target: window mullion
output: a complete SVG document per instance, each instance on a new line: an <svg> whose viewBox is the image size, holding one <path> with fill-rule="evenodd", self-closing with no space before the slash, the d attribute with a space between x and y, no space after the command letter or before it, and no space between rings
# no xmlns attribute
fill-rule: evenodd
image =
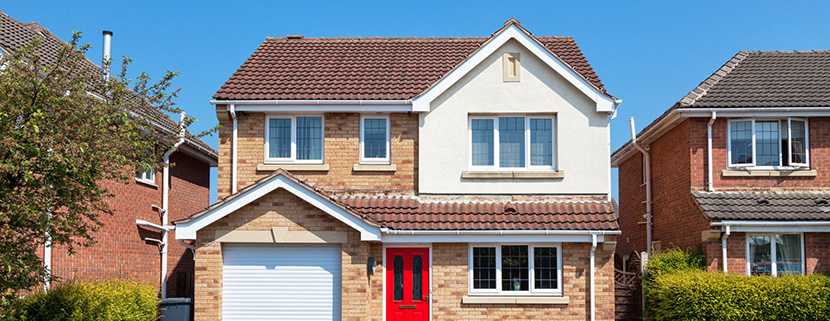
<svg viewBox="0 0 830 321"><path fill-rule="evenodd" d="M290 156L292 161L295 161L297 158L297 145L296 141L297 123L296 117L291 116L291 121L291 152Z"/></svg>
<svg viewBox="0 0 830 321"><path fill-rule="evenodd" d="M792 148L792 118L787 117L787 151L786 153L788 158L788 162L789 166L793 166L792 153L793 149Z"/></svg>
<svg viewBox="0 0 830 321"><path fill-rule="evenodd" d="M774 276L778 276L777 261L777 251L776 246L777 240L776 235L778 234L771 234L770 236L771 252L771 257L772 275Z"/></svg>
<svg viewBox="0 0 830 321"><path fill-rule="evenodd" d="M528 261L529 259L528 266L528 280L529 284L528 291L533 294L535 286L535 250L533 245L528 245Z"/></svg>
<svg viewBox="0 0 830 321"><path fill-rule="evenodd" d="M496 247L495 245L496 255L496 289L499 293L502 292L502 262L501 264L502 259L501 246L497 245Z"/></svg>
<svg viewBox="0 0 830 321"><path fill-rule="evenodd" d="M750 166L755 167L757 163L756 146L757 148L756 135L756 130L755 121L753 118L751 121L752 142L752 162Z"/></svg>
<svg viewBox="0 0 830 321"><path fill-rule="evenodd" d="M499 129L499 118L494 116L493 121L493 129L494 127L493 136L494 147L493 145L494 155L493 166L496 168L500 168L500 155L499 157L500 152Z"/></svg>
<svg viewBox="0 0 830 321"><path fill-rule="evenodd" d="M524 161L525 161L524 167L529 170L531 163L530 161L531 157L531 139L530 130L531 132L530 125L530 117L525 117L524 119L525 127L524 137L525 143L524 141L525 154L524 152L525 157Z"/></svg>

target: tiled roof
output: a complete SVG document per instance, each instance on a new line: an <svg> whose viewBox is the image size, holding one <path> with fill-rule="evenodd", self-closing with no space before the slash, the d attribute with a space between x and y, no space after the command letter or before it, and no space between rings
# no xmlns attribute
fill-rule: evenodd
<svg viewBox="0 0 830 321"><path fill-rule="evenodd" d="M830 220L830 192L705 192L693 191L692 195L706 216L713 220Z"/></svg>
<svg viewBox="0 0 830 321"><path fill-rule="evenodd" d="M22 23L12 18L0 10L0 48L10 54L29 44L37 37L44 39L34 51L40 55L44 64L49 65L56 63L61 49L66 43L47 29L34 22ZM131 111L144 118L166 131L178 131L178 124L166 114L145 103L136 103ZM187 143L212 158L217 159L218 155L215 150L199 138L188 132L187 137ZM86 65L95 71L101 68L87 58Z"/></svg>
<svg viewBox="0 0 830 321"><path fill-rule="evenodd" d="M283 38L267 38L259 47L215 94L213 99L226 100L401 100L415 98L436 83L493 37L430 38L306 38L290 37ZM571 37L533 37L599 90L605 92L604 86ZM518 22L512 18L507 24Z"/></svg>
<svg viewBox="0 0 830 321"><path fill-rule="evenodd" d="M376 196L372 197L335 196L311 185L280 168L273 174L263 178L184 220L175 223L185 223L202 216L243 195L277 176L283 176L299 184L311 192L328 200L357 217L374 225L399 230L618 230L613 204L604 202L551 202L471 203L454 202L438 203L422 203L417 198Z"/></svg>

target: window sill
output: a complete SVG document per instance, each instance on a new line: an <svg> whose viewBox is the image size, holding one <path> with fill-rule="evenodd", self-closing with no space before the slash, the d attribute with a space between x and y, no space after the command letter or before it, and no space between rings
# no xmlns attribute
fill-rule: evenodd
<svg viewBox="0 0 830 321"><path fill-rule="evenodd" d="M353 171L358 172L396 172L396 164L353 164Z"/></svg>
<svg viewBox="0 0 830 321"><path fill-rule="evenodd" d="M506 296L465 296L461 299L463 304L536 304L559 305L565 305L569 304L569 297L565 296L558 296L554 297L550 296L542 297L534 297L530 296L526 297Z"/></svg>
<svg viewBox="0 0 830 321"><path fill-rule="evenodd" d="M281 168L288 171L329 171L330 165L328 164L257 164L257 171L275 171Z"/></svg>
<svg viewBox="0 0 830 321"><path fill-rule="evenodd" d="M723 170L721 174L725 177L813 177L817 176L817 170L753 170L749 170Z"/></svg>
<svg viewBox="0 0 830 321"><path fill-rule="evenodd" d="M155 188L158 188L158 184L157 186L154 181L145 180L137 178L135 178L135 181L140 184Z"/></svg>
<svg viewBox="0 0 830 321"><path fill-rule="evenodd" d="M560 170L561 171L463 171L461 177L464 179L564 179L564 171Z"/></svg>

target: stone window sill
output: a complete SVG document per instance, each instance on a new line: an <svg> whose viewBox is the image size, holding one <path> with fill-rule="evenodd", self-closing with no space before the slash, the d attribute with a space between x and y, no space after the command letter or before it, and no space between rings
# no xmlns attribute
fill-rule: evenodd
<svg viewBox="0 0 830 321"><path fill-rule="evenodd" d="M464 179L564 179L564 171L559 171L463 171L461 177Z"/></svg>
<svg viewBox="0 0 830 321"><path fill-rule="evenodd" d="M721 174L725 177L813 177L817 176L817 170L723 170Z"/></svg>
<svg viewBox="0 0 830 321"><path fill-rule="evenodd" d="M535 304L558 305L565 305L569 304L569 297L565 296L547 297L537 297L529 296L525 297L509 296L465 296L461 299L463 304Z"/></svg>
<svg viewBox="0 0 830 321"><path fill-rule="evenodd" d="M353 164L353 171L358 172L396 172L396 164Z"/></svg>
<svg viewBox="0 0 830 321"><path fill-rule="evenodd" d="M275 171L281 168L288 171L329 171L330 165L328 164L257 164L257 171Z"/></svg>
<svg viewBox="0 0 830 321"><path fill-rule="evenodd" d="M158 189L158 185L156 185L154 181L144 180L139 178L135 178L135 181L140 184L151 187Z"/></svg>

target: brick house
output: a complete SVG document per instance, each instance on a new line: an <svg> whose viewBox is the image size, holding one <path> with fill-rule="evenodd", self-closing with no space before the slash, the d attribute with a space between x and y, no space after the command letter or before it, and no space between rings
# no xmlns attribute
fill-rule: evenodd
<svg viewBox="0 0 830 321"><path fill-rule="evenodd" d="M301 319L318 320L465 320L555 318L573 320L610 320L614 318L613 257L617 225L610 196L609 121L620 101L609 95L571 37L534 37L513 18L490 37L466 38L268 38L214 95L217 116L223 127L219 135L219 202L185 220L176 221L177 238L196 241L195 320Z"/></svg>
<svg viewBox="0 0 830 321"><path fill-rule="evenodd" d="M622 234L619 238L618 254L649 250L649 240L654 250L671 246L703 248L709 270L748 275L759 274L781 275L785 273L806 274L829 272L830 220L828 202L830 198L830 148L830 97L821 90L830 86L830 51L780 52L742 51L670 108L612 155L612 166L619 168L620 203L619 222ZM652 236L648 232L648 214L652 215Z"/></svg>
<svg viewBox="0 0 830 321"><path fill-rule="evenodd" d="M114 196L108 201L115 215L98 217L104 225L92 236L97 243L91 247L77 247L75 255L69 255L63 247L44 247L43 258L52 275L65 280L109 279L114 278L129 279L161 285L162 261L161 248L156 240L163 240L162 232L147 225L136 225L137 221L146 221L161 226L164 188L163 173L149 172L137 173L134 182L127 185L113 181L101 181ZM170 157L170 162L175 165L169 168L169 195L168 214L170 220L181 219L209 204L210 168L217 165L218 155L212 148L199 138L188 134L183 144ZM58 57L60 48L67 43L36 22L22 23L0 11L0 55L13 53L37 37L42 39L40 46L35 49L46 63L54 63ZM167 287L158 291L173 297L193 297L193 253L178 242L168 242ZM150 109L136 108L132 112L151 121L156 129L163 131L178 131L178 124L167 115ZM89 61L91 67L99 68Z"/></svg>

